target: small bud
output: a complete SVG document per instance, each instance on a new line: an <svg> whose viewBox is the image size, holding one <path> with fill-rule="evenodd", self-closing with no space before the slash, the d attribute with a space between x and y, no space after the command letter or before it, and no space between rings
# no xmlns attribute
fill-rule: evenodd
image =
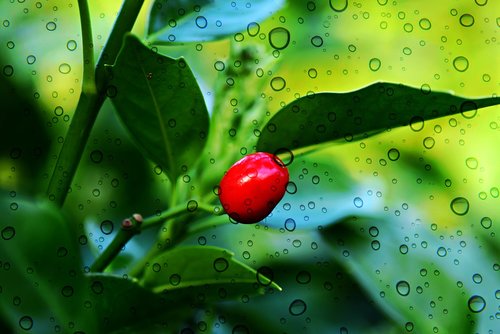
<svg viewBox="0 0 500 334"><path fill-rule="evenodd" d="M139 225L142 224L143 220L143 219L142 215L138 213L134 213L132 216L133 218Z"/></svg>
<svg viewBox="0 0 500 334"><path fill-rule="evenodd" d="M127 218L123 220L121 225L122 229L129 229L133 227L134 223L128 218Z"/></svg>

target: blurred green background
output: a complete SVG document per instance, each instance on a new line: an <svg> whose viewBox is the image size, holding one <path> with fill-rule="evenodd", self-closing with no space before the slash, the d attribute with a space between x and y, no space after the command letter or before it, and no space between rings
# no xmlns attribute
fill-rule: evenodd
<svg viewBox="0 0 500 334"><path fill-rule="evenodd" d="M285 292L224 303L201 311L194 318L194 332L251 333L402 333L494 333L500 328L499 201L500 180L498 146L500 139L500 110L497 106L479 110L474 114L459 114L393 130L357 142L333 145L296 159L289 169L299 191L285 196L282 203L264 223L250 226L227 224L190 237L185 243L223 246L235 252L237 258L255 268L268 267ZM260 23L259 34L244 32L240 43L232 37L219 41L159 47L160 53L185 57L198 79L210 110L214 105L216 83L228 79L213 66L218 61L230 62L230 47L258 47L260 51L249 80L266 88L249 97L265 103L269 118L287 103L310 92L343 92L355 90L379 80L400 83L426 90L451 92L464 97L498 96L500 67L498 40L500 4L492 0L458 1L350 1L342 12L342 1L325 1L288 1L285 7ZM1 121L0 188L15 200L17 194L44 192L79 95L82 75L81 36L76 1L11 1L0 4L0 61L3 103ZM166 207L167 177L142 157L114 113L112 105L107 101L97 120L64 209L78 227L85 264L112 239L98 228L103 221L111 220L115 224L134 211L148 215ZM119 8L120 1L89 1L92 17L95 52L98 56ZM145 233L132 241L116 270L122 274L134 249L148 248L152 234ZM289 30L289 46L278 51L269 46L269 32L277 26ZM147 1L133 32L145 38L147 17L152 1ZM472 295L481 295L487 306L478 313L469 304ZM275 91L270 82L279 76L285 80L285 88ZM409 283L409 294L400 293L401 281ZM218 103L230 107L230 95ZM295 220L295 229L285 224L288 218ZM397 160L390 153L399 151Z"/></svg>

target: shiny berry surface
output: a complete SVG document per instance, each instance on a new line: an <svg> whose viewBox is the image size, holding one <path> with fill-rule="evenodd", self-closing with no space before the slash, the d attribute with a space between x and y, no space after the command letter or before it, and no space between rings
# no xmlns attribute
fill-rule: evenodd
<svg viewBox="0 0 500 334"><path fill-rule="evenodd" d="M234 164L225 174L220 183L220 189L219 198L224 209L231 218L238 222L247 224L259 222L268 216L285 194L287 184L289 180L289 176L288 169L278 157L272 154L263 152L259 152L246 156Z"/></svg>

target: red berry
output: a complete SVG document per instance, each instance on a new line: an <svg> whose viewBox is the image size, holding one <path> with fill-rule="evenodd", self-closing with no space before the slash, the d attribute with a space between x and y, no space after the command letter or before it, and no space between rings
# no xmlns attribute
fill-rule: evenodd
<svg viewBox="0 0 500 334"><path fill-rule="evenodd" d="M219 197L222 205L227 214L233 219L241 223L249 224L258 222L268 216L284 195L289 178L288 170L284 163L276 156L272 154L261 152L257 152L246 156L231 166L220 182L220 190Z"/></svg>

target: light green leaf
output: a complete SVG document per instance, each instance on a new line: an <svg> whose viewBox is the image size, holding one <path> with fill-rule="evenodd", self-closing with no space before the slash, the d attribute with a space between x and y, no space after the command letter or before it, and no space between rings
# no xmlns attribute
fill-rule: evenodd
<svg viewBox="0 0 500 334"><path fill-rule="evenodd" d="M116 63L111 69L112 79L107 92L124 124L143 152L152 160L161 165L168 176L173 181L195 163L205 144L208 130L209 119L207 110L202 95L195 78L184 59L174 59L158 54L144 45L134 35L128 35Z"/></svg>

